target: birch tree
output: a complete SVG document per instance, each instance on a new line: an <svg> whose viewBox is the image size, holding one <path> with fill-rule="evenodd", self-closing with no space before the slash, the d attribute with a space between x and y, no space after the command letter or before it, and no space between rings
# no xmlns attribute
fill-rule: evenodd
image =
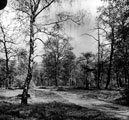
<svg viewBox="0 0 129 120"><path fill-rule="evenodd" d="M29 26L27 32L29 36L29 51L28 66L28 70L26 78L22 95L21 103L23 104L27 104L28 103L27 98L28 91L30 82L31 82L33 69L33 63L35 56L34 58L35 42L36 40L40 40L44 45L44 43L43 39L36 36L36 34L41 33L46 34L48 36L54 36L59 34L53 34L54 30L53 32L49 31L52 29L47 29L51 27L51 25L56 25L54 24L65 22L63 21L71 20L73 22L78 23L82 17L76 17L76 20L72 19L71 16L63 14L58 15L59 19L56 21L52 21L51 23L41 24L35 25L39 22L37 18L39 17L55 3L59 2L59 0L26 0L14 0L15 10L18 12L19 18L20 23L21 21L25 23L29 24ZM27 19L26 23L25 20L25 19ZM45 16L41 18L45 18ZM29 19L29 23L28 21Z"/></svg>

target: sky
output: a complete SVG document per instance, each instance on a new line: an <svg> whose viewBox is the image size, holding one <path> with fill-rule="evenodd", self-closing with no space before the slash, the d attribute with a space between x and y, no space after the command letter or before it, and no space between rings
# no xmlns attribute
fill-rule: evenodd
<svg viewBox="0 0 129 120"><path fill-rule="evenodd" d="M96 35L96 31L94 30L90 30L95 28L95 21L97 14L98 16L97 12L97 8L102 5L102 4L101 0L76 0L74 9L79 10L79 9L82 10L86 11L87 14L84 19L84 24L81 26L77 26L76 28L72 28L75 30L69 30L72 31L72 36L74 37L74 41L73 39L72 44L74 48L74 53L78 56L83 52L87 52L92 51L90 52L96 53L97 51L97 45L96 41L92 38L88 36L81 36L81 34L86 33L92 34L93 36L97 37ZM80 2L78 5L78 1Z"/></svg>
<svg viewBox="0 0 129 120"><path fill-rule="evenodd" d="M102 5L102 4L101 0L73 0L73 2L71 4L66 1L68 0L64 0L62 5L55 8L55 5L51 10L51 16L58 13L63 11L70 12L74 14L76 14L78 12L83 12L85 15L83 22L85 22L81 25L77 25L73 23L65 23L67 24L65 30L66 28L66 33L74 39L71 42L72 45L74 49L73 50L73 51L77 57L78 56L82 53L85 52L90 52L88 51L95 53L97 52L97 42L92 38L88 36L81 36L82 34L87 33L88 33L94 36L95 37L97 37L96 34L97 31L93 30L90 30L95 28L95 21L97 14L98 16L97 9L98 7Z"/></svg>
<svg viewBox="0 0 129 120"><path fill-rule="evenodd" d="M92 38L88 36L81 36L82 34L87 33L91 34L95 37L97 37L96 32L98 32L94 30L90 30L95 28L95 21L97 14L98 16L97 9L98 7L102 5L102 4L101 0L73 0L72 4L70 4L65 0L63 1L65 1L60 7L58 6L55 10L55 5L51 10L51 16L55 14L56 13L63 11L67 11L75 14L80 11L81 12L85 13L84 24L80 25L77 25L73 23L68 24L67 22L66 25L66 33L74 39L71 42L72 45L74 49L73 50L73 51L77 57L82 53L89 52L97 53L97 42Z"/></svg>
<svg viewBox="0 0 129 120"><path fill-rule="evenodd" d="M83 21L84 23L81 25L77 25L73 23L66 23L66 33L74 39L71 42L72 45L74 49L73 50L73 51L77 57L82 53L85 52L91 52L96 53L97 51L97 42L92 38L88 36L81 36L82 34L87 33L91 34L95 37L97 37L96 32L98 32L94 30L90 30L95 28L95 21L97 14L98 16L97 9L98 7L102 5L102 4L101 0L72 0L74 1L70 4L65 0L64 0L62 5L57 7L53 6L53 8L51 8L51 16L53 16L53 15L63 11L70 12L74 14L76 14L78 12L83 12L85 15L85 17Z"/></svg>
<svg viewBox="0 0 129 120"><path fill-rule="evenodd" d="M51 9L51 16L55 14L56 13L63 11L67 11L75 14L79 11L85 13L85 17L82 25L76 25L72 23L70 24L66 24L66 33L67 33L74 39L71 42L72 45L74 49L73 52L74 52L76 56L78 56L82 53L92 51L90 52L96 53L97 51L97 45L96 41L92 38L87 36L81 36L81 34L86 33L92 34L93 36L97 37L96 35L96 31L92 30L95 26L95 19L97 15L97 7L101 6L102 4L101 0L72 0L74 1L70 4L65 0L64 0L63 4L59 7L60 6L56 7L54 5ZM6 25L10 24L11 21L9 19L14 17L16 15L12 13L13 14L8 14L6 15L2 18L5 24ZM39 48L38 52L40 52L42 51L42 47L40 47L41 43L37 43L39 47L37 48ZM40 58L38 58L37 61L40 61ZM14 24L16 25L15 22ZM7 7L6 9L8 9ZM0 12L2 12L1 10Z"/></svg>

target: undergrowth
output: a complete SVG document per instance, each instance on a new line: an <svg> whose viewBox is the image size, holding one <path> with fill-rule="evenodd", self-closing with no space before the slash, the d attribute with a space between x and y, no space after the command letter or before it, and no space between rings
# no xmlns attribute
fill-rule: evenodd
<svg viewBox="0 0 129 120"><path fill-rule="evenodd" d="M25 106L18 105L5 103L0 104L0 120L117 120L119 119L113 118L112 118L99 111L86 108L81 107L73 104L66 104L62 103L52 102L53 103L41 104L36 104Z"/></svg>

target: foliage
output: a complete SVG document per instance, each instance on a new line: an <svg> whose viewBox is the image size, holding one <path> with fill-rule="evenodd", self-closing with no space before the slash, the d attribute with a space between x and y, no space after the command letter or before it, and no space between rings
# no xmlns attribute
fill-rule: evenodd
<svg viewBox="0 0 129 120"><path fill-rule="evenodd" d="M129 89L123 89L125 90L121 90L120 93L121 94L123 99L126 101L126 105L129 105Z"/></svg>
<svg viewBox="0 0 129 120"><path fill-rule="evenodd" d="M0 86L2 87L3 84L4 86L4 81L6 77L5 70L5 60L4 59L0 59Z"/></svg>
<svg viewBox="0 0 129 120"><path fill-rule="evenodd" d="M107 72L107 80L106 87L107 89L111 80L111 85L113 82L119 87L123 87L129 85L128 82L129 81L128 76L128 38L128 16L129 11L128 8L128 3L126 0L124 1L120 0L118 1L108 0L103 2L106 3L101 7L99 8L100 16L99 14L99 19L101 24L101 28L104 32L105 34L104 36L106 39L110 44L109 49L109 58L107 58L108 65ZM125 81L122 80L126 79L125 80Z"/></svg>
<svg viewBox="0 0 129 120"><path fill-rule="evenodd" d="M90 52L86 52L88 53L82 53L82 57L81 55L78 61L78 64L81 70L80 71L82 75L83 84L86 89L89 89L89 84L90 86L92 79L94 82L94 76L93 71L95 70L94 65L94 55Z"/></svg>
<svg viewBox="0 0 129 120"><path fill-rule="evenodd" d="M47 81L51 80L51 83L48 85L52 84L51 85L54 83L57 87L59 81L59 83L63 82L62 85L65 84L66 86L68 82L71 74L73 64L74 64L75 55L73 54L71 44L70 46L69 40L64 38L60 38L58 35L57 37L49 38L47 42L46 40L45 47L45 53L43 59L43 64L45 75L48 75L44 77L46 78L45 79L49 80Z"/></svg>

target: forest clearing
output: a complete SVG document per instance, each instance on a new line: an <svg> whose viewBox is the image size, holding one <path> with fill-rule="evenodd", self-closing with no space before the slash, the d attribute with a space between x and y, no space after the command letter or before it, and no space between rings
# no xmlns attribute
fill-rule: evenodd
<svg viewBox="0 0 129 120"><path fill-rule="evenodd" d="M129 120L129 31L129 0L1 0L0 5L0 120Z"/></svg>

